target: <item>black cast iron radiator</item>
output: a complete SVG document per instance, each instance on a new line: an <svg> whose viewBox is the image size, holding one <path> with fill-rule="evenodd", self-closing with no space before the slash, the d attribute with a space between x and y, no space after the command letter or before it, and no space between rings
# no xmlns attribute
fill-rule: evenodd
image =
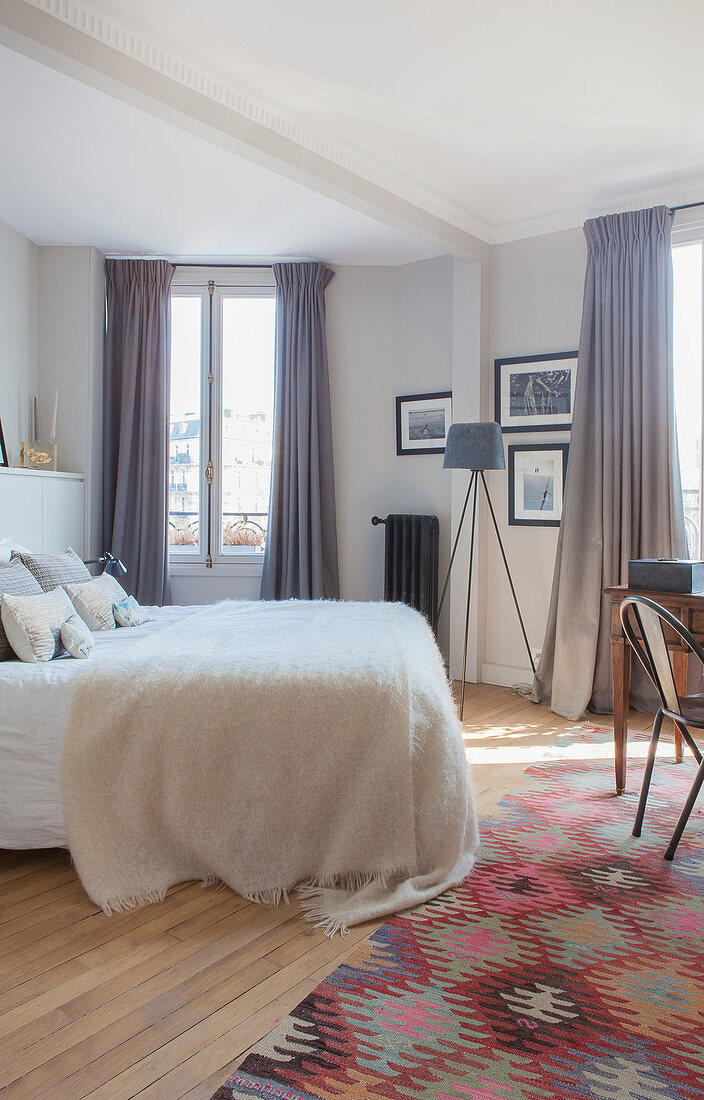
<svg viewBox="0 0 704 1100"><path fill-rule="evenodd" d="M437 626L438 586L438 558L439 524L437 517L428 515L390 514L384 520L374 516L371 521L375 525L385 523L385 567L384 600L395 602L403 602L420 611L426 617L434 632Z"/></svg>

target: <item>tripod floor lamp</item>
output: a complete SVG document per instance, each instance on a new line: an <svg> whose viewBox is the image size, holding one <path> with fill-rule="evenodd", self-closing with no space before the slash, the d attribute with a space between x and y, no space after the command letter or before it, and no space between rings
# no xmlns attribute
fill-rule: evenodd
<svg viewBox="0 0 704 1100"><path fill-rule="evenodd" d="M535 666L501 536L484 474L484 470L505 470L505 461L502 435L500 425L494 422L479 422L475 423L459 423L451 425L448 432L443 467L447 469L464 469L472 471L438 607L438 619L445 598L469 502L472 495L472 514L462 673L462 688L459 719L463 718L471 595L474 556L477 501L479 483L483 488L495 532L532 670L535 672Z"/></svg>

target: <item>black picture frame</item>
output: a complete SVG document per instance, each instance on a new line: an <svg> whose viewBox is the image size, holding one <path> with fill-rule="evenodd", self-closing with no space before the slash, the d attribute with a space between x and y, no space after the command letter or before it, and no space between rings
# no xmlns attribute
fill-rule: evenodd
<svg viewBox="0 0 704 1100"><path fill-rule="evenodd" d="M9 467L9 463L1 419L0 421L0 467Z"/></svg>
<svg viewBox="0 0 704 1100"><path fill-rule="evenodd" d="M495 359L495 385L494 388L495 419L504 434L564 431L571 431L578 353L574 350ZM568 410L558 409L553 413L537 408L534 414L526 413L515 416L506 411L511 409L514 399L512 392L513 379L522 374L529 376L529 384L533 392L530 376L564 374L565 370L570 370ZM560 404L565 404L564 379L559 379L563 393L556 395ZM554 364L563 362L570 364L557 373ZM523 371L510 372L511 367L526 367ZM546 364L544 372L537 368L542 364Z"/></svg>
<svg viewBox="0 0 704 1100"><path fill-rule="evenodd" d="M509 526L553 527L560 527L568 463L569 443L533 443L529 444L510 444L507 449L508 453L508 520ZM519 479L516 468L518 455L532 452L538 454L549 452L562 452L559 512L559 518L554 514L556 510L553 506L551 518L536 518L525 515L525 508L519 516L516 504L516 495L519 483ZM553 494L556 489L553 484Z"/></svg>
<svg viewBox="0 0 704 1100"><path fill-rule="evenodd" d="M452 421L452 391L441 391L443 392L396 396L396 455L444 454L448 428ZM428 404L436 403L443 406L444 435L438 438L438 445L434 446L435 438L418 439L416 444L410 437L410 429L406 421L415 413L419 416L424 412L431 412L436 415L439 410L428 410ZM416 411L408 407L415 403L420 407Z"/></svg>

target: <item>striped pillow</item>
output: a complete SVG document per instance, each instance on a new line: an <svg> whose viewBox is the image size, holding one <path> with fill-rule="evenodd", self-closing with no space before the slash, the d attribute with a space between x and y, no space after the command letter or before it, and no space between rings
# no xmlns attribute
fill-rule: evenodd
<svg viewBox="0 0 704 1100"><path fill-rule="evenodd" d="M0 612L1 614L2 595L7 594L18 596L41 594L42 590L37 580L20 561L16 560L0 566ZM0 661L15 659L15 654L10 644L0 618Z"/></svg>
<svg viewBox="0 0 704 1100"><path fill-rule="evenodd" d="M37 580L42 590L48 592L59 586L71 583L87 582L91 580L90 572L82 560L70 546L63 554L34 554L17 551L13 551L11 561L18 560L24 564Z"/></svg>
<svg viewBox="0 0 704 1100"><path fill-rule="evenodd" d="M61 627L74 612L70 599L62 588L57 588L50 592L26 596L15 596L7 593L3 594L0 611L4 629L14 652L23 662L34 663L48 662L63 652Z"/></svg>

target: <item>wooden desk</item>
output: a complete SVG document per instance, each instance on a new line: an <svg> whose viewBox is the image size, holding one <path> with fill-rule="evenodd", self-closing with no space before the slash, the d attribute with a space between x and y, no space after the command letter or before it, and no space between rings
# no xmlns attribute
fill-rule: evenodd
<svg viewBox="0 0 704 1100"><path fill-rule="evenodd" d="M620 617L620 606L625 596L640 595L653 600L667 609L687 627L700 642L704 644L704 594L681 594L636 590L623 585L604 588L604 592L612 601L611 647L612 662L615 759L615 777L617 794L623 793L626 785L626 758L630 681L631 648L624 635ZM680 694L687 694L687 680L688 654L686 649L673 633L670 646L677 689ZM678 763L683 762L681 733L675 730L675 758Z"/></svg>

